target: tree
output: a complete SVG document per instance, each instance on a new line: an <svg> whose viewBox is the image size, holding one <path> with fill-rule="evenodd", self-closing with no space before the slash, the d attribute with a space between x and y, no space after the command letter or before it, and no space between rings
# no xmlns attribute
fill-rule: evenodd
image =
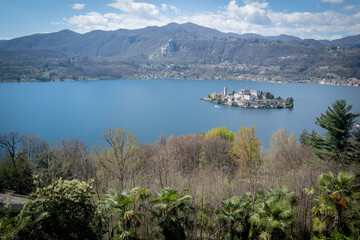
<svg viewBox="0 0 360 240"><path fill-rule="evenodd" d="M292 108L293 107L294 99L292 97L288 97L287 99L286 97L286 102L285 102L287 107Z"/></svg>
<svg viewBox="0 0 360 240"><path fill-rule="evenodd" d="M101 229L98 229L96 223L96 207L90 202L93 194L91 183L83 182L76 180L68 181L60 179L49 186L42 188L38 187L32 197L34 200L25 205L22 211L17 217L13 230L16 231L13 235L17 236L20 239L79 239L97 239L102 233Z"/></svg>
<svg viewBox="0 0 360 240"><path fill-rule="evenodd" d="M235 161L231 158L229 152L232 146L232 142L224 139L216 135L216 136L205 137L203 140L203 144L199 157L200 167L204 168L205 167L220 169L229 174L230 175L234 174L237 170L237 166Z"/></svg>
<svg viewBox="0 0 360 240"><path fill-rule="evenodd" d="M328 236L332 233L339 233L349 237L356 239L360 236L360 193L359 195L360 185L350 184L355 179L356 175L348 172L339 172L335 177L331 172L329 173L319 175L317 182L317 190L318 195L314 197L314 207L312 208L313 218L313 231L317 234ZM316 192L312 187L308 189L304 189L310 194L314 194Z"/></svg>
<svg viewBox="0 0 360 240"><path fill-rule="evenodd" d="M207 137L214 136L218 136L225 140L232 141L234 140L234 136L233 132L228 130L224 125L223 127L215 128L212 129L207 132L205 136Z"/></svg>
<svg viewBox="0 0 360 240"><path fill-rule="evenodd" d="M48 186L54 181L60 178L67 180L78 179L87 181L94 177L94 165L92 161L89 157L87 148L81 140L77 139L61 139L57 144L57 145L47 149L37 154L35 160L35 167L34 174L37 175L42 186Z"/></svg>
<svg viewBox="0 0 360 240"><path fill-rule="evenodd" d="M324 147L328 152L332 156L339 158L343 158L351 135L351 131L356 120L356 117L360 117L360 114L351 113L352 104L347 106L345 100L336 100L332 105L332 107L328 107L325 114L321 114L321 116L317 118L315 123L326 130L325 137L325 142Z"/></svg>
<svg viewBox="0 0 360 240"><path fill-rule="evenodd" d="M17 132L11 132L9 133L0 135L0 150L2 150L3 156L6 156L2 159L8 159L6 157L8 154L10 162L12 167L8 167L8 169L6 173L3 172L2 175L6 174L8 175L7 179L1 179L0 187L6 183L3 181L9 180L9 177L12 177L11 184L15 185L15 189L19 194L21 190L18 188L20 187L18 182L20 174L17 168L16 160L15 156L18 143L21 141L20 136ZM4 166L2 166L0 171L4 171ZM5 164L9 161L6 160L6 163L2 163ZM9 176L9 171L11 171L10 175Z"/></svg>
<svg viewBox="0 0 360 240"><path fill-rule="evenodd" d="M355 161L360 162L360 127L358 126L357 125L355 129L352 133L352 137L350 140L350 144L348 148L349 150L349 158L354 160Z"/></svg>
<svg viewBox="0 0 360 240"><path fill-rule="evenodd" d="M288 133L286 129L282 128L275 132L271 135L270 144L270 148L274 150L282 150L280 149L287 147L285 146L291 145L296 143L296 138L292 135Z"/></svg>
<svg viewBox="0 0 360 240"><path fill-rule="evenodd" d="M173 173L178 167L178 161L172 157L172 153L170 144L163 135L158 139L157 144L148 144L142 147L142 148L146 161L143 161L145 166L144 167L145 171L149 171L150 172L149 176L152 176L154 182L158 182L161 188L170 185L169 177L173 175Z"/></svg>
<svg viewBox="0 0 360 240"><path fill-rule="evenodd" d="M154 200L150 201L153 205L152 216L158 220L159 229L165 240L181 240L186 238L185 230L192 228L193 225L189 218L188 213L193 213L194 209L188 202L191 197L188 193L190 189L185 189L180 192L175 189L169 188L164 188L156 195Z"/></svg>
<svg viewBox="0 0 360 240"><path fill-rule="evenodd" d="M8 159L10 158L6 155L0 159L0 189L5 188L16 190L15 191L20 194L28 194L32 192L33 188L33 172L32 167L30 163L23 152L17 151L14 156L12 161Z"/></svg>
<svg viewBox="0 0 360 240"><path fill-rule="evenodd" d="M24 235L24 232L31 230L33 232L37 231L38 225L39 222L45 219L49 216L48 212L40 212L36 214L29 214L30 208L33 204L31 202L27 202L23 207L19 214L11 218L6 219L4 222L0 222L0 235L2 240L11 239L15 239L20 238L21 240L21 235ZM25 236L25 240L26 238L28 236Z"/></svg>
<svg viewBox="0 0 360 240"><path fill-rule="evenodd" d="M249 221L250 215L252 211L252 198L251 193L246 193L239 196L235 196L229 199L223 201L220 214L220 219L224 226L225 239L248 239L250 228L251 227Z"/></svg>
<svg viewBox="0 0 360 240"><path fill-rule="evenodd" d="M270 189L265 193L261 192L257 193L255 204L254 212L251 216L249 220L251 227L249 237L257 239L285 239L290 236L292 226L295 220L294 215L292 208L296 203L297 198L294 192L290 192L286 187L281 189Z"/></svg>
<svg viewBox="0 0 360 240"><path fill-rule="evenodd" d="M17 144L20 143L21 139L20 135L16 132L11 132L9 133L0 135L0 149L1 149L9 154L10 157L15 169L16 169L15 158L16 151L17 147Z"/></svg>
<svg viewBox="0 0 360 240"><path fill-rule="evenodd" d="M138 142L133 132L129 132L121 128L117 129L110 128L101 136L108 146L104 147L96 147L94 156L95 166L97 170L97 181L101 180L103 184L112 184L120 189L124 189L128 186L136 186L135 180L139 175L139 164L140 158L139 156L140 152L138 146ZM104 186L104 191L107 191L108 187ZM129 184L130 180L134 181L130 184Z"/></svg>
<svg viewBox="0 0 360 240"><path fill-rule="evenodd" d="M111 219L113 213L117 219L118 217L116 226L110 231L110 237L113 239L137 239L136 233L136 229L140 226L140 215L135 208L135 204L140 200L146 200L150 196L147 188L140 190L138 188L134 188L130 190L124 190L119 192L115 190L110 190L108 194L106 194L104 200L100 204L99 208Z"/></svg>
<svg viewBox="0 0 360 240"><path fill-rule="evenodd" d="M39 137L31 134L21 135L21 151L25 154L30 163L35 163L37 158L40 154L44 152L49 151L50 145L49 147L49 143L43 140Z"/></svg>
<svg viewBox="0 0 360 240"><path fill-rule="evenodd" d="M274 99L274 95L269 92L265 92L263 93L265 97L263 98L268 99Z"/></svg>
<svg viewBox="0 0 360 240"><path fill-rule="evenodd" d="M236 133L231 151L231 154L234 160L239 162L240 166L240 170L246 171L252 175L259 165L261 161L260 153L260 149L261 143L255 134L255 126L250 126L252 127L248 129L243 127Z"/></svg>
<svg viewBox="0 0 360 240"><path fill-rule="evenodd" d="M212 193L205 190L205 188L207 189L208 188L202 186L200 192L198 200L197 220L197 224L196 224L198 231L200 231L199 235L199 239L212 239L212 235L213 237L217 231L216 224L217 226L217 218L216 209L213 205L213 201L214 201Z"/></svg>
<svg viewBox="0 0 360 240"><path fill-rule="evenodd" d="M323 147L325 143L325 140L318 134L313 129L311 133L309 133L305 130L307 129L303 129L299 139L300 143L301 143L313 148L318 154L323 153Z"/></svg>
<svg viewBox="0 0 360 240"><path fill-rule="evenodd" d="M256 190L258 179L258 174L260 170L260 167L262 163L261 154L260 150L261 144L260 140L256 137L255 132L255 126L253 125L250 129L242 127L235 135L235 136L232 148L230 151L230 156L231 154L233 160L239 162L239 173L243 178L247 178L250 183L250 190L254 198Z"/></svg>
<svg viewBox="0 0 360 240"><path fill-rule="evenodd" d="M222 202L220 217L225 229L225 239L285 239L291 236L291 229L295 221L294 214L292 208L297 203L297 198L294 192L290 192L287 188L284 187L280 189L268 189L266 192L260 191L254 194L250 193L243 194L240 196L235 196Z"/></svg>
<svg viewBox="0 0 360 240"><path fill-rule="evenodd" d="M286 174L296 166L292 166L296 160L292 154L293 152L297 152L298 148L296 144L296 138L290 134L283 127L277 131L272 133L270 141L270 148L266 151L264 156L263 165L264 169L269 177L269 180L267 180L267 185L273 186L275 184L275 180L281 181L281 176ZM298 163L296 167L300 167Z"/></svg>

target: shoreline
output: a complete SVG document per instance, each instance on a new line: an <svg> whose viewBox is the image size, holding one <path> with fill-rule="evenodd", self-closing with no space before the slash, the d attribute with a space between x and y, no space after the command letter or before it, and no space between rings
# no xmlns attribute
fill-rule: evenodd
<svg viewBox="0 0 360 240"><path fill-rule="evenodd" d="M334 84L318 82L307 82L306 80L300 81L265 81L257 80L235 79L204 79L182 78L113 78L109 79L103 78L95 78L97 79L76 80L72 79L68 79L60 81L51 81L53 80L45 81L35 81L37 80L31 81L0 81L0 84L13 83L39 83L60 82L77 82L98 81L106 81L127 80L181 80L202 81L207 81L211 80L218 81L240 81L253 82L266 83L287 84L307 84L322 85L340 87L360 87L360 85L348 85Z"/></svg>

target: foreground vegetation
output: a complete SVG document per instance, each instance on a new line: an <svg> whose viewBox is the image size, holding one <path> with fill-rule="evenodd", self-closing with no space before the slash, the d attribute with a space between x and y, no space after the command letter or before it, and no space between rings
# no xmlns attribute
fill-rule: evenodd
<svg viewBox="0 0 360 240"><path fill-rule="evenodd" d="M63 140L53 146L36 136L11 133L0 135L1 160L0 167L0 190L7 188L22 194L30 194L32 200L20 208L3 206L0 211L0 239L311 239L358 239L360 235L360 187L359 183L360 155L360 130L354 125L359 114L352 113L344 100L334 102L326 112L316 119L316 123L327 131L324 135L306 131L300 136L300 143L283 128L272 134L269 150L261 152L261 143L255 135L255 126L240 129L236 134L224 127L213 129L205 134L188 135L167 139L161 135L156 144L139 144L133 133L120 128L116 129L111 128L102 135L105 144L88 150L79 139Z"/></svg>

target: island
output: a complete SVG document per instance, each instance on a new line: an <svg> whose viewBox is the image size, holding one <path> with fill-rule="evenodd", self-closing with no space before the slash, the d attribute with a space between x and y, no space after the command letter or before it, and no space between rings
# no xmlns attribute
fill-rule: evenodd
<svg viewBox="0 0 360 240"><path fill-rule="evenodd" d="M224 90L221 92L215 92L210 94L206 97L200 99L220 104L239 107L250 108L293 108L294 104L294 99L291 97L286 98L286 101L280 97L275 98L274 95L269 92L265 92L257 90L243 89L239 90L239 92L233 91L230 93L227 92L227 87L224 87Z"/></svg>

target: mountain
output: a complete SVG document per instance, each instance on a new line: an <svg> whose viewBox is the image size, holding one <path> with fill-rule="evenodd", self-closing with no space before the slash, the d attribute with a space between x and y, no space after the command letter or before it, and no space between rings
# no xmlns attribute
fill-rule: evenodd
<svg viewBox="0 0 360 240"><path fill-rule="evenodd" d="M271 36L265 37L263 38L270 39L284 41L302 41L302 39L300 39L300 38L289 35L281 34L283 35L275 36Z"/></svg>
<svg viewBox="0 0 360 240"><path fill-rule="evenodd" d="M355 35L357 36L351 36L336 40L331 41L331 45L334 46L339 46L343 48L358 48L360 44L360 35Z"/></svg>
<svg viewBox="0 0 360 240"><path fill-rule="evenodd" d="M191 23L179 24L171 23L162 27L147 27L142 29L132 30L121 29L114 31L102 31L98 30L83 34L79 34L69 30L64 30L59 32L46 34L37 34L0 42L0 47L4 50L45 49L54 50L72 56L112 57L139 58L148 57L156 53L159 49L166 48L167 44L172 47L171 51L177 49L185 50L185 46L193 46L197 43L208 45L212 42L217 42L219 38L226 46L229 42L238 41L240 46L244 43L238 40L254 39L287 42L296 42L301 46L305 43L309 44L309 40L303 40L299 38L287 35L283 35L266 37L256 34L245 34L225 33L209 28L204 27ZM313 46L339 46L345 48L350 48L355 47L360 44L360 35L332 41L313 41ZM270 46L274 44L273 42L261 42ZM203 49L202 45L195 47L198 50Z"/></svg>
<svg viewBox="0 0 360 240"><path fill-rule="evenodd" d="M266 36L251 34L224 33L214 29L204 27L191 23L180 24L172 23L162 27L148 27L134 30L120 29L113 31L104 31L98 30L82 34L67 30L53 33L37 34L9 40L0 41L0 81L7 79L27 80L39 79L44 80L75 79L122 78L172 77L181 78L189 77L194 78L247 78L251 76L255 78L274 79L307 79L342 78L356 77L360 76L360 35L345 38L332 41L319 41L311 39L301 39L290 35ZM210 75L209 66L212 71ZM204 65L203 69L198 68ZM334 48L338 46L342 49Z"/></svg>
<svg viewBox="0 0 360 240"><path fill-rule="evenodd" d="M72 42L76 40L81 34L76 33L69 30L64 30L55 33L43 34L36 34L28 36L17 38L10 40L0 42L0 48L7 50L31 49L52 49L61 51Z"/></svg>

